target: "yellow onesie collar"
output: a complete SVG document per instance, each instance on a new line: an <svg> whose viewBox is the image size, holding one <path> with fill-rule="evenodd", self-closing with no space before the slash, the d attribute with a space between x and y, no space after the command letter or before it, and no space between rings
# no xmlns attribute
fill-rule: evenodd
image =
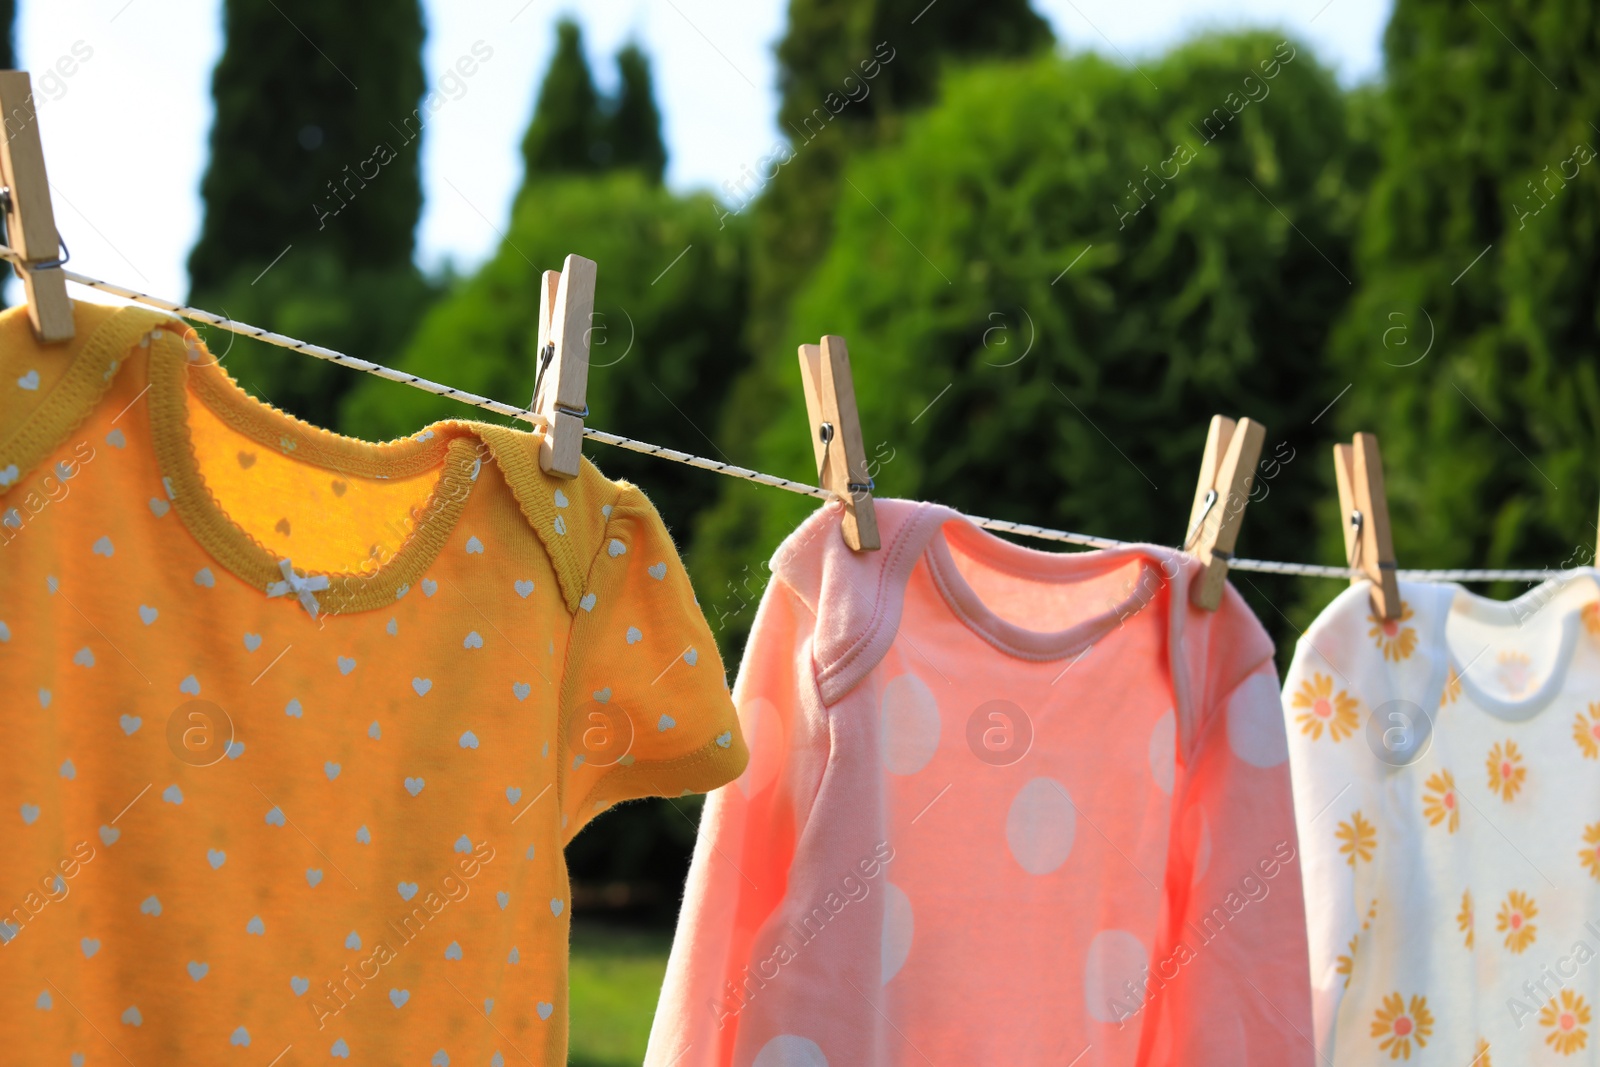
<svg viewBox="0 0 1600 1067"><path fill-rule="evenodd" d="M469 482L484 447L494 457L524 516L550 556L568 612L576 612L585 590L587 564L602 537L608 509L620 491L586 460L578 479L552 479L539 468L537 434L467 419L437 422L411 437L375 444L321 429L261 402L240 388L187 325L159 311L76 303L79 340L62 349L39 347L30 334L15 344L35 344L41 357L71 361L38 403L0 443L0 471L17 470L0 485L0 494L50 454L92 411L130 358L146 357L151 441L175 508L192 534L223 567L262 591L285 580L277 556L233 522L210 495L200 474L189 436L188 404L196 399L230 427L268 448L292 449L297 461L368 477L401 478L443 467L440 485ZM328 578L327 588L316 595L325 612L372 610L393 602L398 591L420 579L454 529L469 494L434 491L413 534L387 563L371 574L305 573L305 579ZM558 507L570 497L583 507Z"/></svg>

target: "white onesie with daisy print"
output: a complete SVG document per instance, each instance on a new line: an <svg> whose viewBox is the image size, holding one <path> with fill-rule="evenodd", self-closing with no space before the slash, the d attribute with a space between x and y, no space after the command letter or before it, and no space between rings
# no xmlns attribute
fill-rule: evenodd
<svg viewBox="0 0 1600 1067"><path fill-rule="evenodd" d="M1303 857L1316 1043L1322 1062L1341 1067L1399 1060L1460 1066L1600 1063L1593 1011L1600 998L1600 573L1586 568L1546 582L1511 602L1488 600L1453 584L1401 583L1401 617L1385 622L1373 616L1367 583L1351 587L1325 610L1299 641L1284 690L1297 825Z"/></svg>

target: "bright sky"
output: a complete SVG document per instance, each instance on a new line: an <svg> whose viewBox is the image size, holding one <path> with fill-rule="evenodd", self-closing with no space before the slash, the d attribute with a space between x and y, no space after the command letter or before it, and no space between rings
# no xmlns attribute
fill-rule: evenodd
<svg viewBox="0 0 1600 1067"><path fill-rule="evenodd" d="M774 45L782 29L787 0L588 0L582 5L544 0L424 0L430 28L425 57L431 85L481 40L494 54L431 121L424 142L425 211L419 234L421 262L431 268L449 259L468 269L493 251L521 174L518 148L553 41L552 21L562 12L577 11L601 87L614 83L613 53L632 38L651 55L670 157L668 183L676 189L719 187L769 151L777 138ZM180 300L188 290L184 261L201 223L198 194L212 113L208 79L221 48L219 0L22 0L18 38L21 63L32 71L59 227L71 247L73 270ZM1391 0L1034 0L1066 45L1140 62L1201 27L1281 26L1306 42L1349 83L1374 76ZM70 74L46 85L45 71L58 65Z"/></svg>

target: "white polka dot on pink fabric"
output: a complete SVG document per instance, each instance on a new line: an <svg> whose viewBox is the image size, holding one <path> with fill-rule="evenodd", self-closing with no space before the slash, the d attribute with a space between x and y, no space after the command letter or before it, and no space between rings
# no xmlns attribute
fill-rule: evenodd
<svg viewBox="0 0 1600 1067"><path fill-rule="evenodd" d="M817 1044L809 1039L791 1034L784 1034L773 1038L764 1045L752 1062L751 1067L829 1067L828 1061Z"/></svg>
<svg viewBox="0 0 1600 1067"><path fill-rule="evenodd" d="M904 674L890 680L885 686L882 702L883 762L888 772L899 775L909 775L920 771L931 759L939 745L941 724L937 701L927 685L915 675Z"/></svg>
<svg viewBox="0 0 1600 1067"><path fill-rule="evenodd" d="M1175 779L1176 733L1175 711L1169 710L1157 720L1150 737L1148 755L1151 774L1157 786L1166 794L1171 795Z"/></svg>
<svg viewBox="0 0 1600 1067"><path fill-rule="evenodd" d="M1254 767L1269 768L1281 764L1288 759L1287 739L1282 710L1281 697L1275 675L1269 670L1255 672L1236 688L1227 705L1226 724L1229 747L1238 758Z"/></svg>
<svg viewBox="0 0 1600 1067"><path fill-rule="evenodd" d="M1006 840L1012 856L1025 871L1034 875L1049 874L1063 865L1072 849L1075 837L1076 811L1064 786L1053 778L1039 777L1031 780L1021 787L1012 801L1006 821Z"/></svg>
<svg viewBox="0 0 1600 1067"><path fill-rule="evenodd" d="M1138 1012L1144 995L1143 987L1144 969L1147 963L1147 950L1136 936L1126 930L1112 929L1100 932L1092 939L1086 956L1083 986L1086 1010L1090 1017L1102 1023L1115 1023Z"/></svg>
<svg viewBox="0 0 1600 1067"><path fill-rule="evenodd" d="M911 901L905 892L893 884L885 881L883 888L885 893L883 926L881 940L881 984L887 985L903 967L910 953L914 932L914 918Z"/></svg>

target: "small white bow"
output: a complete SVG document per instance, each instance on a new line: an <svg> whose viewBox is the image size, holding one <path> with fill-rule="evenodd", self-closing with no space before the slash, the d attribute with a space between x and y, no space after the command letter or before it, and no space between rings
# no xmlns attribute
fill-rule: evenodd
<svg viewBox="0 0 1600 1067"><path fill-rule="evenodd" d="M284 581L270 583L266 590L267 596L274 597L295 594L301 604L313 618L318 617L319 605L312 592L329 589L329 578L325 575L306 577L296 574L290 560L282 559L279 564L280 571L284 576Z"/></svg>

